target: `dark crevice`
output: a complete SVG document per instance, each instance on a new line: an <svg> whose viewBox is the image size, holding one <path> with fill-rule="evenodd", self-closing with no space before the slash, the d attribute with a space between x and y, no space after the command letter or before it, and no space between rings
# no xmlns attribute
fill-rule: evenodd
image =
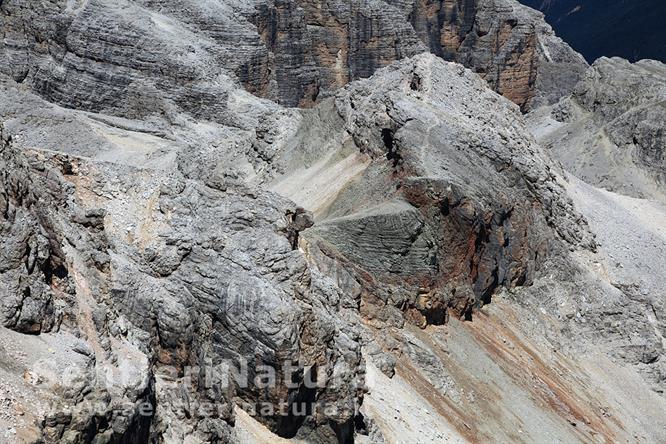
<svg viewBox="0 0 666 444"><path fill-rule="evenodd" d="M61 171L63 175L68 176L74 175L74 169L72 163L67 159L65 159L61 164Z"/></svg>
<svg viewBox="0 0 666 444"><path fill-rule="evenodd" d="M330 425L335 433L337 440L339 444L354 444L354 435L355 419L357 419L353 417L348 419L349 420L342 424L330 421Z"/></svg>
<svg viewBox="0 0 666 444"><path fill-rule="evenodd" d="M315 225L311 214L302 208L297 208L295 213L291 211L287 212L286 216L288 223L286 234L291 246L292 250L298 249L299 240L300 236L300 232Z"/></svg>
<svg viewBox="0 0 666 444"><path fill-rule="evenodd" d="M21 84L24 83L27 78L29 74L29 69L25 69L25 70L16 75L14 78L17 84ZM1 3L0 1L0 5L1 7Z"/></svg>
<svg viewBox="0 0 666 444"><path fill-rule="evenodd" d="M23 302L31 297L31 289L28 285L23 291L23 295L22 302Z"/></svg>
<svg viewBox="0 0 666 444"><path fill-rule="evenodd" d="M316 102L320 94L320 86L318 82L317 82L313 91L310 98L313 103Z"/></svg>
<svg viewBox="0 0 666 444"><path fill-rule="evenodd" d="M300 380L300 387L288 395L290 400L288 410L285 415L280 417L278 423L276 433L280 437L289 439L294 438L307 417L312 414L314 404L316 399L317 367L313 366L305 372ZM299 382L298 373L292 373L293 382Z"/></svg>
<svg viewBox="0 0 666 444"><path fill-rule="evenodd" d="M518 277L515 282L515 286L518 287L524 286L527 282L527 276L526 272L522 272Z"/></svg>
<svg viewBox="0 0 666 444"><path fill-rule="evenodd" d="M294 231L291 237L290 236L291 248L292 250L296 250L298 249L299 237L299 232L294 230Z"/></svg>
<svg viewBox="0 0 666 444"><path fill-rule="evenodd" d="M490 304L492 299L492 295L499 284L498 277L498 271L496 267L492 272L492 276L493 280L481 296L481 302L484 304Z"/></svg>
<svg viewBox="0 0 666 444"><path fill-rule="evenodd" d="M410 89L414 91L421 91L422 83L422 81L420 77L417 73L414 73L410 84Z"/></svg>
<svg viewBox="0 0 666 444"><path fill-rule="evenodd" d="M447 321L447 307L442 304L436 304L436 306L428 310L425 314L426 320L429 325L445 325Z"/></svg>
<svg viewBox="0 0 666 444"><path fill-rule="evenodd" d="M389 128L384 128L381 133L383 142L386 149L386 155L387 159L393 161L393 166L396 167L402 162L402 158L397 149L395 145L394 135L394 131Z"/></svg>
<svg viewBox="0 0 666 444"><path fill-rule="evenodd" d="M68 275L68 270L64 265L60 264L56 264L53 255L48 260L43 263L40 268L44 276L45 282L50 285L53 281L54 276L60 279L65 279Z"/></svg>
<svg viewBox="0 0 666 444"><path fill-rule="evenodd" d="M358 433L362 435L366 435L368 434L368 430L367 425L365 421L364 415L359 411L355 416L354 419L354 427L357 433Z"/></svg>
<svg viewBox="0 0 666 444"><path fill-rule="evenodd" d="M150 442L151 430L155 413L156 399L154 387L154 375L151 375L151 380L142 397L145 401L144 404L152 407L148 411L143 413L139 412L134 418L127 431L117 440L118 444L146 443Z"/></svg>
<svg viewBox="0 0 666 444"><path fill-rule="evenodd" d="M450 214L450 202L448 197L447 197L440 202L440 208L442 215L447 216Z"/></svg>
<svg viewBox="0 0 666 444"><path fill-rule="evenodd" d="M36 260L33 260L31 264L30 259L30 258L32 250L29 244L26 245L25 260L25 264L26 270L28 275L32 275L33 272L36 264Z"/></svg>
<svg viewBox="0 0 666 444"><path fill-rule="evenodd" d="M659 360L660 356L658 355L653 355L655 356L651 356L643 361L643 363L648 365L656 363Z"/></svg>

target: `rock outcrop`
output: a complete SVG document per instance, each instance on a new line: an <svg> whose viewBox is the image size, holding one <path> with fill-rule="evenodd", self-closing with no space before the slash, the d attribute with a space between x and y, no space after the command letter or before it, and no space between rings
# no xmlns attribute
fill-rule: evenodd
<svg viewBox="0 0 666 444"><path fill-rule="evenodd" d="M446 0L438 2L415 1L410 17L418 34L428 45L431 51L447 60L455 61L469 68L488 81L493 89L519 105L523 110L554 102L571 90L584 71L586 64L580 55L555 36L551 28L544 22L541 14L529 8L525 8L513 1L484 0L458 1Z"/></svg>
<svg viewBox="0 0 666 444"><path fill-rule="evenodd" d="M92 436L151 437L169 443L189 438L207 442L235 441L234 406L253 412L273 432L284 437L308 434L343 441L354 435L365 388L362 348L367 346L389 374L395 359L378 348L368 327L444 324L450 315L468 318L500 288L529 284L544 259L560 245L587 247L594 245L557 181L557 172L526 132L519 109L490 91L482 80L464 68L425 54L385 69L371 79L354 84L310 111L295 113L248 96L243 99L250 110L235 117L257 129L247 135L239 128L219 128L235 143L210 151L190 146L176 152L176 161L155 167L126 165L129 136L141 125L100 116L113 130L74 111L42 108L45 121L76 120L76 131L119 132L111 149L119 163L92 159L103 154L73 138L67 149L92 158L26 149L37 140L30 133L20 143L26 154L7 147L6 189L8 242L19 245L3 279L9 284L1 300L9 313L4 326L16 331L80 336L88 345L86 372L103 373L71 399L44 394L58 420L43 422L40 431L45 440L85 442ZM330 157L357 159L363 167L352 177L321 195L322 188L313 190L315 218L295 203L262 188L267 186L299 201L279 186L287 181L307 195L309 185L297 172ZM4 113L12 115L34 99L7 86L7 94L17 94L23 99L4 104ZM102 410L128 404L121 414L98 421L89 406L100 402ZM49 147L71 127L65 124L46 137ZM267 373L276 377L266 390L256 384ZM38 287L16 300L16 286L31 286ZM31 125L21 118L9 123L20 132ZM128 367L133 362L132 378L113 379ZM247 368L247 375L226 375L220 371ZM296 369L289 377L283 374L285 362ZM156 149L151 156L174 156ZM231 158L239 168L229 168Z"/></svg>
<svg viewBox="0 0 666 444"><path fill-rule="evenodd" d="M346 272L356 276L363 290L360 307L366 318L401 323L403 318L395 312L402 309L416 325L443 324L451 307L460 316L471 317L472 307L490 302L492 294L501 286L510 288L531 283L536 270L551 251L554 238L592 248L593 242L567 198L548 159L528 135L517 109L488 90L478 77L462 67L423 55L379 71L370 81L359 81L339 93L324 114L336 116L349 141L370 162L346 184L337 184L340 193L322 209L320 222L302 234L311 256L326 256L325 262L343 262ZM288 197L298 201L312 187L322 187L322 183L309 184L309 174L298 171L278 181L301 182ZM312 133L301 134L297 131L294 138L306 144ZM477 98L474 102L465 99L472 94ZM286 145L299 146L288 139Z"/></svg>
<svg viewBox="0 0 666 444"><path fill-rule="evenodd" d="M360 352L358 320L332 315L341 298L339 290L321 274L312 271L294 246L299 232L313 224L307 213L273 194L230 185L221 190L175 177L155 183L128 168L99 170L91 164L64 156L31 154L29 160L3 141L3 264L2 283L3 325L14 331L33 334L72 334L86 340L80 352L88 357L79 377L63 384L71 395L51 395L42 383L42 396L50 400L52 409L41 423L42 437L49 442L91 442L97 435L121 442L146 442L150 434L168 442L179 442L190 436L205 442L227 442L233 438L233 400L250 409L274 408L262 417L281 436L294 436L307 415L314 426L331 422L337 432L347 434L363 389ZM113 191L115 186L138 186L147 199L136 198L146 207L141 214L124 214L133 208L133 201ZM268 392L254 384L256 376L275 375ZM71 378L75 368L66 368L64 377ZM47 377L36 369L35 378L42 381ZM283 414L297 408L303 415ZM114 174L126 175L120 184ZM294 368L285 374L285 362Z"/></svg>
<svg viewBox="0 0 666 444"><path fill-rule="evenodd" d="M57 227L51 212L66 203L57 180L47 180L47 173L42 177L32 174L26 159L9 146L10 138L0 129L2 185L0 208L3 218L2 230L0 240L2 247L2 271L0 276L3 286L3 296L2 325L20 332L37 334L57 329L63 313L58 313L56 291L66 298L71 290L62 246L62 233Z"/></svg>
<svg viewBox="0 0 666 444"><path fill-rule="evenodd" d="M3 353L12 348L8 341L23 343L24 347L17 370L24 373L14 376L24 379L28 386L21 397L44 402L41 413L31 412L41 431L41 438L47 442L89 442L99 438L118 442L148 439L152 415L140 415L141 406L152 399L152 385L147 372L147 361L140 356L132 355L132 347L114 343L104 332L103 322L104 310L96 304L95 296L104 290L110 263L107 240L104 233L104 210L81 208L73 198L74 186L64 177L76 175L76 166L67 157L56 155L48 162L41 156L26 156L12 147L11 139L0 129L0 145L2 173L2 223L1 240L3 248L0 299L3 309L1 342ZM38 341L16 338L4 329L47 338ZM24 405L22 409L29 410L38 406ZM15 359L5 354L4 359Z"/></svg>

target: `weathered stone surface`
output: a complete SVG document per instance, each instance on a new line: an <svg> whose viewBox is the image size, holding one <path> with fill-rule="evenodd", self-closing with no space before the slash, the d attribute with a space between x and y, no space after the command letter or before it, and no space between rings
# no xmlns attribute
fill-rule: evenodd
<svg viewBox="0 0 666 444"><path fill-rule="evenodd" d="M273 95L279 102L289 105L310 106L319 99L320 94L324 97L355 79L369 77L377 68L385 66L396 60L421 52L425 49L400 11L381 2L361 1L351 4L338 0L293 1L277 0L258 6L256 15L252 19L271 54L270 66L278 90Z"/></svg>
<svg viewBox="0 0 666 444"><path fill-rule="evenodd" d="M45 167L24 166L23 180L33 180L41 167L66 192L56 188L53 219L54 252L60 247L72 289L61 310L70 314L65 326L91 342L96 359L93 370L117 371L128 351L150 364L136 372L144 387L130 392L101 381L85 396L64 401L76 407L71 422L44 427L43 436L85 442L87 435L74 433L91 418L85 407L107 389L109 404L121 402L127 392L135 408L124 415L124 426L111 433L99 422L91 433L145 434L149 420L150 435L170 443L192 437L204 442L233 440L234 404L249 410L264 403L277 408L305 402L308 416L262 415L261 420L274 432L287 437L309 430L319 436L353 435L355 411L364 393L361 347L374 341L359 323L362 315L375 325L442 324L450 308L458 315L469 315L477 300L487 302L497 287L527 284L549 245L558 238L549 223L573 244L590 242L570 218L574 216L539 151L521 128L519 109L490 92L485 83L470 72L430 56L422 56L387 70L340 93L337 97L300 116L252 99L245 125L257 125L256 140L246 145L249 135L235 136L239 144L213 151L181 149L170 170L137 168L120 163L112 164L50 153L34 154ZM281 181L302 158L317 162L327 145L311 146L303 132L333 141L337 149L352 149L371 160L359 180L319 210L326 218L319 221L292 202L243 182ZM276 369L278 383L269 390L242 386L243 380L211 389L205 385L205 373L190 371L225 364L240 365L247 362L250 380L265 366ZM55 108L43 110L43 121L69 119L84 122L79 115ZM526 204L517 206L508 195L487 199L496 187L515 191ZM254 174L222 168L233 158L251 164ZM279 371L286 360L303 368L290 382ZM303 381L315 371L324 373L321 387L306 389ZM431 137L421 143L428 150L411 150L412 142L431 126ZM157 405L149 416L135 416L141 402ZM74 151L97 156L83 141L74 141ZM483 182L469 185L469 177L496 170ZM19 272L7 277L11 286L25 274L21 258ZM213 414L203 413L197 407L207 402L217 407ZM45 138L53 144L67 125ZM12 119L12 127L23 130L30 124ZM219 166L208 172L199 156ZM484 98L477 104L465 100L472 93ZM509 132L502 135L485 124L489 122ZM309 119L310 114L328 115L330 120ZM109 149L120 154L127 148L121 144ZM458 163L460 170L446 169L447 162ZM273 116L268 121L254 117L266 112ZM50 316L50 310L36 310L38 316ZM11 303L13 292L8 292L2 303ZM45 210L36 205L30 217ZM39 182L33 192L49 188ZM23 143L37 142L30 133ZM18 113L6 103L4 112ZM503 145L514 139L511 150Z"/></svg>
<svg viewBox="0 0 666 444"><path fill-rule="evenodd" d="M0 233L2 267L0 273L2 284L2 326L25 333L38 334L43 331L57 330L63 317L62 299L71 298L72 289L65 260L61 245L63 236L56 217L57 209L66 204L66 193L63 189L64 183L43 166L31 167L27 159L10 145L11 138L0 128L2 190L0 197L0 212L2 216L2 229Z"/></svg>
<svg viewBox="0 0 666 444"><path fill-rule="evenodd" d="M218 121L233 120L223 106L229 92L229 76L237 78L247 90L290 106L310 106L352 80L369 77L380 67L428 50L446 59L462 63L484 77L493 88L526 109L543 103L552 103L569 92L587 65L582 58L555 36L540 14L511 0L419 1L358 0L351 4L337 0L256 0L252 2L140 1L115 2L95 0L75 6L62 2L41 4L36 7L21 0L13 0L2 4L3 46L0 53L8 62L1 71L48 99L68 107L133 117L155 114L174 118L174 105L197 117L213 118Z"/></svg>
<svg viewBox="0 0 666 444"><path fill-rule="evenodd" d="M293 248L289 233L300 228L297 223L292 229L288 216L298 211L279 198L264 193L230 189L223 193L194 183L181 183L160 192L158 221L169 213L168 221L144 252L149 267L164 256L175 254L174 262L179 263L164 277L153 279L130 271L136 266L120 257L116 268L122 278L114 282L113 293L122 313L132 324L143 326L154 339L153 350L158 360L157 372L162 364L179 369L188 366L203 368L229 363L239 367L244 362L249 368L249 379L253 381L259 365L274 368L278 376L277 385L264 392L255 386L231 388L229 394L206 391L201 380L194 385L202 387L197 395L210 402L231 404L233 396L239 396L246 404L313 403L315 399L340 402L340 412L332 418L314 409L318 422L334 421L343 425L353 414L353 404L357 394L352 381L360 361L360 352L351 331L342 329L329 312L336 309L317 286L301 254ZM317 371L319 366L332 377L333 367L343 366L347 371L335 376L348 382L334 389L322 381L323 387L308 395L302 382L291 388L287 386L299 380L285 381L282 373L285 362ZM265 418L279 435L293 434L300 425L276 414ZM195 200L198 204L194 212L190 205ZM347 404L352 405L351 411L341 408ZM221 415L221 419L229 421L232 417ZM211 421L202 417L198 421Z"/></svg>
<svg viewBox="0 0 666 444"><path fill-rule="evenodd" d="M11 62L0 67L0 114L16 137L2 147L0 299L3 309L0 350L8 366L0 366L0 376L45 404L34 412L33 442L244 442L249 413L259 408L256 428L267 441L293 437L311 442L391 441L405 429L408 437L442 439L452 427L455 438L515 440L517 423L564 441L662 439L663 405L633 370L637 367L657 391L663 388L663 310L656 284L633 287L629 281L612 282L598 263L593 235L566 195L563 173L528 133L520 108L488 89L488 83L524 108L560 99L578 76L581 61L540 23L540 16L506 0L469 2L359 1L235 1L215 2L105 1L39 3L9 0L0 3L3 39L0 54ZM640 401L619 400L615 379L585 360L593 352L618 358ZM386 389L367 394L367 370L380 369ZM216 371L245 364L249 373L228 379ZM463 337L449 352L440 340L452 331ZM251 380L273 370L277 380L266 388ZM491 321L486 305L500 293L503 304ZM511 335L504 322L535 342L527 346ZM26 356L5 345L10 341L26 345ZM1 405L0 424L16 413ZM441 57L458 60L486 78L481 77ZM287 362L298 370L288 377L281 372ZM43 364L53 352L59 355L53 366ZM275 101L312 109L286 109ZM590 379L604 390L587 390ZM295 406L301 415L279 411ZM316 374L317 386L305 385Z"/></svg>
<svg viewBox="0 0 666 444"><path fill-rule="evenodd" d="M73 186L64 177L74 175L77 167L65 156L55 155L49 162L34 153L28 156L14 148L4 130L0 130L1 167L3 179L0 206L3 219L0 239L3 250L0 294L3 326L17 332L47 336L43 343L32 344L30 359L58 352L67 359L53 359L49 364L41 365L39 360L21 363L28 366L23 372L42 385L40 397L50 400L49 409L36 418L41 428L42 438L47 442L90 442L100 434L111 440L144 440L148 436L150 416L139 416L140 404L151 398L151 385L147 373L147 362L136 356L132 360L112 355L128 352L123 346L112 347L108 340L102 339L104 324L99 322L101 311L93 315L94 296L81 289L81 279L100 284L109 270L108 244L103 232L103 212L98 209L84 210L73 199ZM123 378L109 378L107 365L112 358L125 374ZM75 257L67 253L69 249L76 249ZM82 337L89 342L78 340L71 335ZM3 342L8 338L3 330ZM57 333L61 328L68 333Z"/></svg>
<svg viewBox="0 0 666 444"><path fill-rule="evenodd" d="M556 36L550 27L544 23L542 15L532 9L523 7L516 2L499 0L429 1L418 0L413 2L409 17L420 38L425 42L433 53L449 60L463 64L487 80L493 89L518 104L524 110L555 101L571 90L584 71L586 64L582 58Z"/></svg>
<svg viewBox="0 0 666 444"><path fill-rule="evenodd" d="M495 94L471 72L430 55L421 55L377 72L370 80L357 82L338 93L335 103L320 105L331 115L339 114L345 136L332 137L352 146L370 159L364 170L340 187L336 197L318 210L322 218L301 236L311 257L329 270L331 260L344 264L339 284L354 294L357 286L346 277L351 274L362 287L361 310L366 317L391 324L404 322L400 310L418 325L444 323L450 307L460 316L471 316L472 307L488 303L498 287L531 284L535 271L549 254L555 238L590 248L594 244L557 180L557 170L529 136L517 108ZM308 182L310 176L298 169L277 182L294 182L293 200L329 183ZM306 125L284 143L289 146L307 145L312 129ZM310 147L325 154L326 147ZM284 169L302 168L300 163Z"/></svg>
<svg viewBox="0 0 666 444"><path fill-rule="evenodd" d="M664 371L663 356L663 273L652 268L652 262L660 263L666 244L662 236L663 202L666 198L664 186L664 122L666 118L663 105L666 98L666 71L663 63L647 60L632 64L620 58L601 58L592 65L571 96L552 106L536 110L527 116L530 129L545 148L550 150L569 172L586 182L621 194L596 189L574 178L570 193L574 196L578 208L590 218L597 233L602 251L608 258L608 282L591 282L585 276L574 280L585 282L586 299L603 302L591 302L584 311L562 315L593 327L581 334L594 336L612 344L610 353L633 364L658 392L663 392ZM577 268L569 271L581 277L587 273ZM629 198L625 195L657 200L652 202Z"/></svg>
<svg viewBox="0 0 666 444"><path fill-rule="evenodd" d="M281 414L295 407L308 413L310 427L332 424L335 429L348 430L363 392L358 316L338 314L340 292L327 277L310 268L296 247L299 233L313 224L308 213L276 195L237 184L222 191L176 175L146 179L142 172L122 166L99 170L89 163L56 154L38 155L32 164L3 140L4 216L2 240L13 255L3 258L3 325L22 333L46 333L59 327L83 337L93 346L80 388L65 386L73 395L55 396L51 416L70 411L65 419L46 420L42 427L43 438L49 442L89 442L96 435L144 442L149 435L173 443L194 436L202 442L227 442L236 438L231 427L235 402L249 409L270 405L276 412L261 417L278 435L294 436L306 417ZM146 364L135 372L143 385L129 390L122 374L144 359ZM273 369L277 383L262 391L252 381L268 368ZM122 187L141 186L141 197L125 200L125 193L112 191L117 184ZM226 367L247 370L247 375L218 381ZM134 408L115 415L104 411L131 401ZM148 415L136 414L145 402L152 407ZM134 203L146 206L141 214L131 214ZM94 418L96 408L109 417L104 422ZM16 286L40 288L40 292L16 290ZM284 372L286 363L295 367L287 380ZM305 378L315 380L318 385L306 389Z"/></svg>
<svg viewBox="0 0 666 444"><path fill-rule="evenodd" d="M664 130L666 91L666 65L656 61L646 60L631 64L625 60L617 58L600 58L587 72L570 97L549 108L537 111L529 119L533 131L540 140L568 170L589 183L632 196L664 199L666 179L666 138Z"/></svg>
<svg viewBox="0 0 666 444"><path fill-rule="evenodd" d="M324 97L350 81L368 77L377 69L394 61L427 50L445 59L458 62L480 74L496 90L525 109L555 101L571 90L587 66L584 60L553 34L552 29L544 23L542 15L513 1L500 0L432 1L412 0L360 1L351 5L337 1L316 1L302 0L275 2L259 9L255 21L273 57L272 64L279 91L276 98L288 105L310 105L320 94Z"/></svg>
<svg viewBox="0 0 666 444"><path fill-rule="evenodd" d="M63 1L37 5L21 1L3 2L2 7L2 27L6 43L2 47L2 57L12 62L3 66L3 71L49 100L67 107L130 117L142 117L150 114L172 116L174 107L184 109L196 116L214 116L224 120L224 101L231 82L226 75L260 54L261 42L250 24L237 18L235 10L246 8L240 3L184 2L180 4L153 2L116 2L96 0L75 5Z"/></svg>

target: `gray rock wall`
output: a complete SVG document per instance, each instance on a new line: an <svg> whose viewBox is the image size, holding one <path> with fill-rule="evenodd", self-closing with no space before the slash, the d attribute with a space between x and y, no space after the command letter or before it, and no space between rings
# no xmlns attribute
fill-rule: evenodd
<svg viewBox="0 0 666 444"><path fill-rule="evenodd" d="M238 440L234 411L264 404L275 408L305 403L306 415L264 414L257 419L276 435L325 442L347 442L354 434L370 433L380 442L379 427L355 412L366 396L364 352L388 378L405 371L401 344L391 344L385 331L418 334L455 317L472 318L501 291L519 296L536 318L544 306L568 318L553 335L573 344L585 332L583 348L605 341L613 354L644 369L659 385L663 348L642 303L631 307L632 334L605 325L607 315L619 323L618 308L632 302L633 291L610 290L576 261L593 256L596 243L585 222L566 195L564 173L528 132L520 111L568 95L585 64L541 22L541 16L508 1L297 1L213 2L105 1L38 3L6 0L0 4L3 39L0 55L11 62L0 66L0 113L18 136L11 145L4 134L0 162L0 299L3 327L15 334L39 334L38 354L49 354L49 344L59 343L58 356L72 356L77 378L60 383L64 368L38 374L46 382L33 390L48 404L33 432L44 441L82 443L95 439L119 442L233 442ZM572 100L595 122L635 115L612 136L647 147L661 136L659 123L647 126L635 92L616 92L611 70L594 67ZM235 380L229 385L207 385L206 367L247 362L250 380L266 367L276 370L277 382L267 389ZM415 364L442 389L448 370L425 354ZM583 415L565 409L554 414L568 428L572 417L583 422L581 439L592 439ZM610 437L602 407L594 407L595 428ZM279 373L284 362L297 363L300 371L288 379ZM534 389L534 374L507 366ZM319 387L307 387L307 377L322 370ZM661 154L645 149L644 164L655 163ZM25 387L23 368L16 364L15 385ZM407 389L421 392L427 384L414 378ZM155 408L148 416L137 413L146 401ZM538 395L560 407L553 391ZM198 409L203 402L217 406L212 414ZM462 360L461 375L477 370ZM628 101L627 111L613 105L616 100ZM635 407L625 418L644 415ZM497 393L478 393L486 402ZM307 108L290 110L275 102ZM662 91L649 87L646 98ZM530 352L519 357L534 364ZM643 78L629 83L634 91ZM648 62L643 69L659 71Z"/></svg>
<svg viewBox="0 0 666 444"><path fill-rule="evenodd" d="M295 0L220 3L185 1L176 2L140 1L114 2L95 0L74 7L63 2L34 5L18 0L2 3L2 21L4 33L3 57L11 62L2 67L4 73L27 85L44 97L65 106L134 117L155 113L168 115L174 105L200 117L224 119L225 86L237 79L247 90L286 105L308 107L353 80L369 77L378 69L394 61L426 51L467 66L485 78L493 88L525 109L554 101L569 93L587 65L582 58L554 36L541 14L510 0L443 2L359 0L354 2Z"/></svg>
<svg viewBox="0 0 666 444"><path fill-rule="evenodd" d="M553 106L533 113L529 119L533 131L543 145L551 149L554 155L571 172L589 183L635 197L646 197L664 200L666 179L665 147L666 143L663 123L666 119L664 108L666 97L666 66L661 62L645 60L632 64L620 58L600 58L586 73L574 90L572 95Z"/></svg>
<svg viewBox="0 0 666 444"><path fill-rule="evenodd" d="M370 81L359 81L341 91L336 98L336 109L346 122L345 128L360 151L367 153L373 160L361 176L342 190L323 221L303 234L326 255L343 257L354 265L352 271L366 287L367 300L361 301L367 317L389 322L396 317L392 312L400 307L418 325L444 322L449 307L460 316L471 316L472 308L487 303L501 286L510 288L531 283L535 271L550 253L555 238L591 249L594 243L555 178L556 172L543 152L525 133L517 110L486 88L479 78L458 65L444 62L432 56L421 55L377 72ZM469 102L466 97L473 94L477 100Z"/></svg>

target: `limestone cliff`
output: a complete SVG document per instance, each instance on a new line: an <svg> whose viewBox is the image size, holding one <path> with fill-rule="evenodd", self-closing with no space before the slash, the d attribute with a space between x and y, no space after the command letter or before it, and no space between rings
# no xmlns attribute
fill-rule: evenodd
<svg viewBox="0 0 666 444"><path fill-rule="evenodd" d="M55 2L36 5L20 0L2 3L3 58L10 61L1 68L19 82L24 83L48 99L70 107L141 117L148 111L166 113L175 104L198 116L207 111L224 114L216 104L224 95L225 72L233 73L247 90L289 106L310 106L352 80L369 77L375 70L397 60L427 51L470 68L488 81L492 87L524 109L553 102L568 94L586 67L585 61L552 33L541 14L511 0L413 1L379 0L257 0L253 2L230 1L222 3L187 1L169 2L151 1L113 2L98 0L80 3ZM168 90L170 101L162 104L158 96ZM109 100L110 96L126 98L123 106Z"/></svg>
<svg viewBox="0 0 666 444"><path fill-rule="evenodd" d="M310 442L315 443L482 442L662 442L666 439L665 278L659 266L666 257L665 207L608 196L571 178L530 133L522 110L568 95L585 64L544 25L540 15L507 0L443 1L384 0L64 1L0 0L3 63L0 67L0 293L0 440L23 443L157 443ZM570 100L616 121L640 111L622 83L617 93L611 72L594 66ZM661 136L659 123L634 133L630 117L617 137L636 137L641 147ZM630 207L651 211L624 218ZM611 103L626 100L627 111Z"/></svg>

